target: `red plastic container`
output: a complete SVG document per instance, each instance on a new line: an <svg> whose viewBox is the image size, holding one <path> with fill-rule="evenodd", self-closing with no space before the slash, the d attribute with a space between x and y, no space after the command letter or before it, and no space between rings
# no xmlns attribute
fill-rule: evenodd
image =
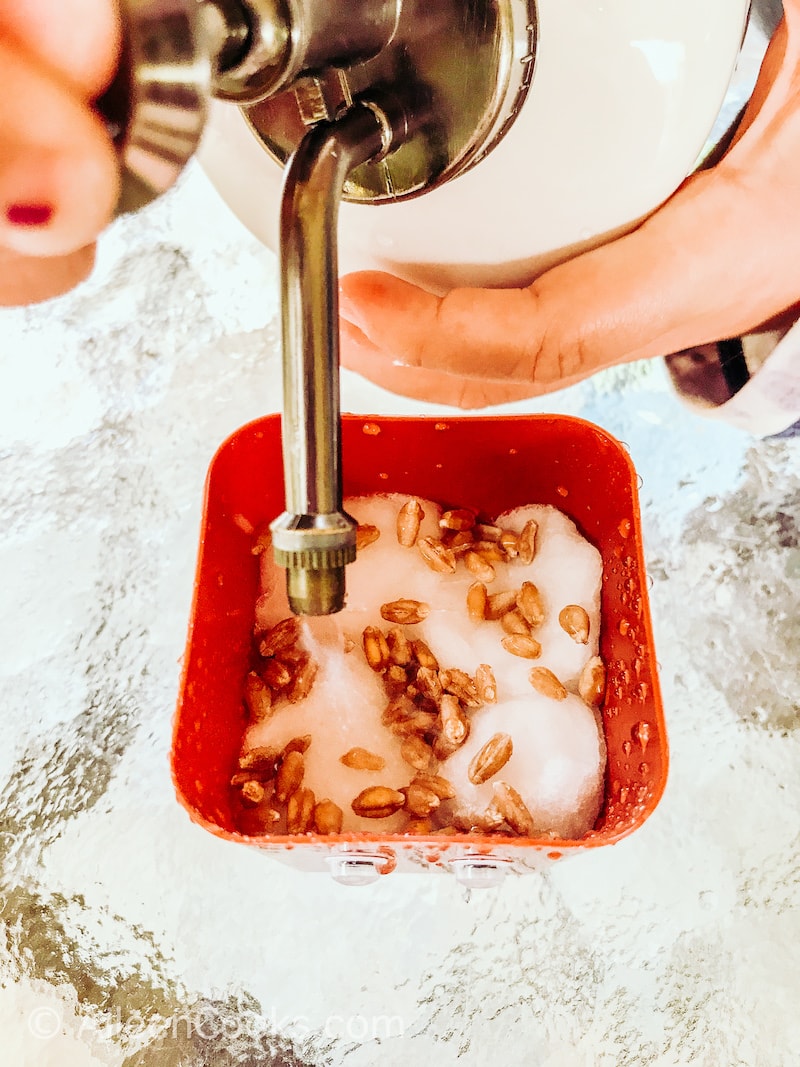
<svg viewBox="0 0 800 1067"><path fill-rule="evenodd" d="M668 756L648 604L635 471L624 447L595 425L562 415L446 419L343 416L344 495L398 492L433 499L445 506L476 504L485 522L513 507L531 503L552 504L568 515L600 552L603 560L601 654L608 668L608 685L602 713L608 751L604 806L595 828L581 840L511 839L460 834L451 838L361 834L246 837L237 831L229 783L246 723L242 702L243 683L248 667L259 569L248 531L272 519L283 510L283 482L279 416L271 416L242 427L217 451L208 474L196 584L173 740L172 763L177 795L195 822L220 837L264 848L305 869L330 869L340 881L359 883L398 868L450 867L465 884L491 884L502 870L531 868L580 850L614 843L640 826L658 805L666 780Z"/></svg>

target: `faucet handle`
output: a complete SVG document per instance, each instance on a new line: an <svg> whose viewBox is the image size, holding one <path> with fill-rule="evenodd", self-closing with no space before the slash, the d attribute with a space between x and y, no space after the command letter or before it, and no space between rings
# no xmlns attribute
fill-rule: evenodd
<svg viewBox="0 0 800 1067"><path fill-rule="evenodd" d="M205 124L210 96L248 107L293 87L310 74L369 59L384 48L395 32L401 0L352 0L346 5L305 0L121 0L122 54L114 81L96 104L117 147L122 167L122 188L117 214L139 209L168 189L174 182L198 146Z"/></svg>

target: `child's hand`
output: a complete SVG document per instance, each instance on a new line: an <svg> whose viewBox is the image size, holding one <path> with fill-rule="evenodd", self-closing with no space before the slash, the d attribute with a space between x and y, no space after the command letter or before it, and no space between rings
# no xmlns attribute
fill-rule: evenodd
<svg viewBox="0 0 800 1067"><path fill-rule="evenodd" d="M62 293L81 281L92 268L95 238L111 219L118 192L118 170L114 148L91 104L112 78L119 46L118 20L112 0L0 0L0 304L27 304Z"/></svg>
<svg viewBox="0 0 800 1067"><path fill-rule="evenodd" d="M574 382L612 364L667 354L750 331L800 302L800 0L784 0L785 18L772 41L755 94L733 148L713 170L691 177L670 201L631 234L547 272L527 288L503 290L456 289L441 299L389 276L373 272L350 275L342 281L342 363L396 393L471 408L541 394Z"/></svg>

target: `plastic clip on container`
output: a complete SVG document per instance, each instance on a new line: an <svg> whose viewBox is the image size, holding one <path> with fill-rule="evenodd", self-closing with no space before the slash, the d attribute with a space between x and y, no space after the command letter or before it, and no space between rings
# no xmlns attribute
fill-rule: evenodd
<svg viewBox="0 0 800 1067"><path fill-rule="evenodd" d="M212 461L207 481L195 591L173 738L172 765L177 795L196 824L225 839L260 848L301 869L329 871L344 884L364 884L397 869L449 869L467 887L495 885L507 870L526 871L581 851L615 843L642 825L658 804L666 782L668 754L649 612L635 471L624 447L596 426L567 416L433 419L344 416L342 430L345 496L402 492L449 504L476 501L486 522L508 509L531 503L550 504L567 514L601 553L603 564L600 651L608 673L602 716L608 752L603 807L594 829L580 840L515 839L465 834L429 837L368 833L250 837L238 832L230 783L246 722L242 694L249 663L259 568L247 530L267 523L282 511L284 503L280 419L276 414L244 426L222 445Z"/></svg>

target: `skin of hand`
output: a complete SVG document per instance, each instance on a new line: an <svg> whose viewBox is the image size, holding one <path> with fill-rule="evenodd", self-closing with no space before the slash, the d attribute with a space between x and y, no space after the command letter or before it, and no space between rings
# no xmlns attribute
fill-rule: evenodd
<svg viewBox="0 0 800 1067"><path fill-rule="evenodd" d="M94 240L111 218L118 195L119 179L115 149L91 105L112 79L119 51L119 24L114 6L107 0L0 0L0 306L29 304L61 294L86 277L94 262Z"/></svg>
<svg viewBox="0 0 800 1067"><path fill-rule="evenodd" d="M715 167L688 178L675 195L632 233L548 271L524 289L489 290L458 288L440 298L381 272L361 272L341 279L342 364L393 392L419 399L472 408L535 396L569 385L613 364L659 356L746 333L784 313L800 300L800 0L784 0L785 16L770 45L756 89L732 147Z"/></svg>

